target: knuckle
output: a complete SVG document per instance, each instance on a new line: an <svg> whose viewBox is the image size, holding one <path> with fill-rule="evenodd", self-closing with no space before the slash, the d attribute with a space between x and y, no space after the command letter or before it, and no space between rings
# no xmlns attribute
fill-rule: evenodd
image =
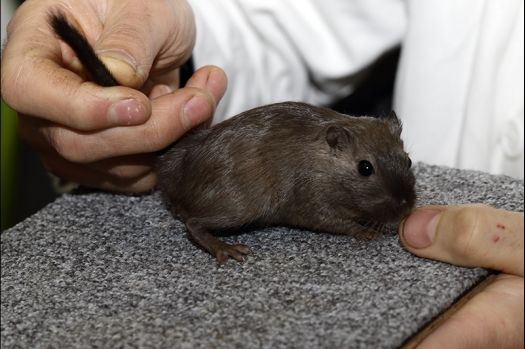
<svg viewBox="0 0 525 349"><path fill-rule="evenodd" d="M106 113L108 105L102 100L98 98L95 89L98 88L90 83L84 83L81 88L75 90L70 97L64 106L64 112L69 118L68 123L75 129L81 131L92 131L100 129L107 126L107 120Z"/></svg>

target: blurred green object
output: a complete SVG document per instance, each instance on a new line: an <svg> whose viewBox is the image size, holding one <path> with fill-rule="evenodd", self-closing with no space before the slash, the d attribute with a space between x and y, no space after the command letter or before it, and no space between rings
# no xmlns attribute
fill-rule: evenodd
<svg viewBox="0 0 525 349"><path fill-rule="evenodd" d="M17 130L17 121L16 112L9 108L2 99L1 104L1 230L2 232L13 224L13 217L15 198L18 177L19 161L19 149L20 141Z"/></svg>

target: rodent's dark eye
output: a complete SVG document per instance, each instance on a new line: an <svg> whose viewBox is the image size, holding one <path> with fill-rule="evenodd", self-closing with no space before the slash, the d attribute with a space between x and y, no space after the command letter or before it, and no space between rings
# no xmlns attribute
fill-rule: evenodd
<svg viewBox="0 0 525 349"><path fill-rule="evenodd" d="M375 173L375 171L371 163L365 160L363 160L359 162L358 166L358 170L361 175L367 177Z"/></svg>
<svg viewBox="0 0 525 349"><path fill-rule="evenodd" d="M412 165L412 161L409 157L409 167L410 169Z"/></svg>

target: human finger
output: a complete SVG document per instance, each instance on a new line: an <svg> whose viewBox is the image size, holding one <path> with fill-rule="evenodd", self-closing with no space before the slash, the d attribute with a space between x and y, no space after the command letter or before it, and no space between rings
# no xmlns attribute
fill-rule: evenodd
<svg viewBox="0 0 525 349"><path fill-rule="evenodd" d="M141 124L149 118L151 111L150 102L146 96L138 91L124 87L103 88L83 79L78 72L71 54L63 53L68 51L55 36L48 22L48 2L33 1L20 7L7 28L8 39L2 55L2 96L7 104L19 113L36 116L78 130L89 131L103 129L111 126Z"/></svg>
<svg viewBox="0 0 525 349"><path fill-rule="evenodd" d="M198 71L191 76L183 87L192 87L201 88L203 85L211 95L216 104L221 100L227 88L227 78L223 70L215 66L209 66L200 67ZM150 79L146 82L149 86L143 91L149 91L148 98L153 99L168 93L172 92L178 88L179 76L179 71L177 70L172 72L171 76L167 75ZM177 81L177 85L173 85L173 81Z"/></svg>
<svg viewBox="0 0 525 349"><path fill-rule="evenodd" d="M19 124L19 132L23 140L36 150L48 171L58 177L86 186L116 191L133 192L140 192L149 190L156 184L157 180L155 169L156 154L148 153L108 158L89 163L76 163L67 160L58 153L44 137L39 130L42 124L49 123L36 118L20 114L18 118Z"/></svg>
<svg viewBox="0 0 525 349"><path fill-rule="evenodd" d="M524 214L493 208L487 205L477 204L469 205L445 206L431 206L418 208L400 224L400 237L407 250L418 256L468 267L484 267L523 277Z"/></svg>
<svg viewBox="0 0 525 349"><path fill-rule="evenodd" d="M443 348L462 349L523 348L524 341L523 332L524 321L523 317L524 307L524 289L523 278L513 275L501 274L481 292L477 294L441 325L432 332L418 345L417 349L439 349Z"/></svg>
<svg viewBox="0 0 525 349"><path fill-rule="evenodd" d="M107 158L126 155L155 152L164 148L173 142L193 126L203 122L211 117L214 107L211 102L211 98L196 90L185 89L164 95L156 99L153 108L157 116L143 125L111 128L95 132L83 132L65 127L58 124L50 124L40 129L44 137L59 154L68 161L78 163L89 163Z"/></svg>
<svg viewBox="0 0 525 349"><path fill-rule="evenodd" d="M141 91L146 94L147 94L149 99L154 99L168 93L170 93L180 88L180 74L178 68L176 70L161 76L154 77L147 79L145 84L142 86Z"/></svg>
<svg viewBox="0 0 525 349"><path fill-rule="evenodd" d="M226 91L228 82L227 77L224 71L218 67L209 65L199 68L196 73L191 76L186 83L185 87L197 87L197 88L205 86L204 88L208 91L216 104L218 104L221 99Z"/></svg>
<svg viewBox="0 0 525 349"><path fill-rule="evenodd" d="M114 0L109 3L109 10L100 14L104 27L93 47L118 82L122 85L139 89L143 85L148 77L153 77L169 73L183 64L190 56L195 43L195 25L192 9L185 0L165 1L125 0Z"/></svg>
<svg viewBox="0 0 525 349"><path fill-rule="evenodd" d="M226 91L228 82L225 72L221 69L215 66L205 66L200 68L197 72L201 74L193 74L188 80L185 87L193 87L206 86L206 90L209 92L215 103L216 106L224 95ZM213 120L213 115L206 122L207 127L209 127Z"/></svg>
<svg viewBox="0 0 525 349"><path fill-rule="evenodd" d="M39 120L33 120L32 123L41 123L36 128L56 151L68 161L79 163L89 163L107 158L143 153L151 153L163 149L172 143L191 128L211 118L216 106L216 100L221 98L226 86L218 90L215 85L217 80L226 81L224 74L218 67L208 67L199 70L194 74L203 78L197 78L190 83L200 87L188 87L160 96L152 101L152 116L148 122L142 125L110 128L95 132L82 132L55 124ZM30 142L33 137L22 132L22 136ZM212 84L211 92L208 92L208 81ZM24 127L21 129L31 129L31 127Z"/></svg>
<svg viewBox="0 0 525 349"><path fill-rule="evenodd" d="M85 164L81 164L68 161L53 151L46 152L41 149L37 149L43 163L47 170L54 175L60 178L89 187L121 192L143 192L152 189L157 182L157 175L155 171L154 164L155 158L154 154L146 154L150 157L145 157L144 154L115 158L93 163Z"/></svg>

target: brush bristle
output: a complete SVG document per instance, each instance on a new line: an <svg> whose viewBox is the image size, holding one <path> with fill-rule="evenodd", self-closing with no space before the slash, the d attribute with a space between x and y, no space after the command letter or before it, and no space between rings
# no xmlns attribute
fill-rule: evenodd
<svg viewBox="0 0 525 349"><path fill-rule="evenodd" d="M85 69L89 74L95 83L105 87L116 86L119 85L105 65L98 57L89 43L83 35L75 28L71 26L64 14L61 12L57 12L50 15L50 23L56 35L72 48Z"/></svg>

